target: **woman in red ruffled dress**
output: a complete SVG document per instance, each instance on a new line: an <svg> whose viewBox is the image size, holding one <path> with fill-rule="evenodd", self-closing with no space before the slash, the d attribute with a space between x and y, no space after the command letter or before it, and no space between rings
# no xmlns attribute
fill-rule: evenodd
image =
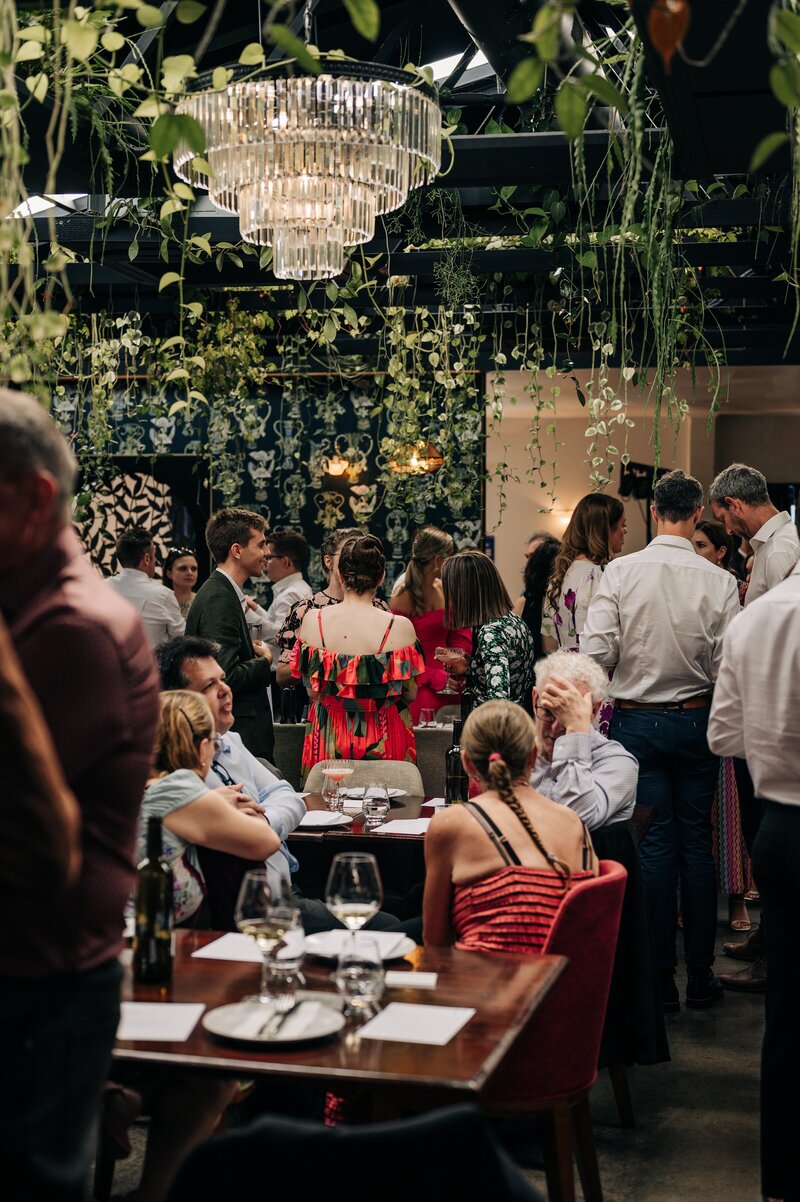
<svg viewBox="0 0 800 1202"><path fill-rule="evenodd" d="M338 568L344 596L339 605L306 613L292 656L292 674L308 688L311 702L302 759L303 780L315 763L329 759L417 760L409 706L416 693L416 679L424 670L424 662L411 621L400 615L389 615L373 607L372 600L385 575L385 561L380 540L370 534L349 540L341 549Z"/></svg>

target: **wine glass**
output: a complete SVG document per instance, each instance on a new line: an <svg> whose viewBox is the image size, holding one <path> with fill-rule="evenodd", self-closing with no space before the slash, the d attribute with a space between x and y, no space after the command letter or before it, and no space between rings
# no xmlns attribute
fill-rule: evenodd
<svg viewBox="0 0 800 1202"><path fill-rule="evenodd" d="M449 675L453 675L453 668L458 665L464 665L464 672L456 675L465 675L469 664L469 660L465 652L458 648L452 648L445 646L439 646L435 648L434 657L445 669ZM442 694L457 694L461 690L451 687L449 680Z"/></svg>
<svg viewBox="0 0 800 1202"><path fill-rule="evenodd" d="M326 886L325 901L332 914L354 934L379 911L383 898L383 888L377 862L373 854L348 852L336 854L332 862Z"/></svg>
<svg viewBox="0 0 800 1202"><path fill-rule="evenodd" d="M262 970L259 994L248 997L243 1001L274 1004L276 999L270 988L270 977L273 964L271 957L274 950L284 945L284 937L301 926L300 912L288 895L273 896L268 883L266 869L248 870L243 877L235 909L235 921L238 930L253 939L262 954Z"/></svg>
<svg viewBox="0 0 800 1202"><path fill-rule="evenodd" d="M322 791L328 810L340 811L343 807L344 798L340 786L354 772L354 762L349 760L327 760L321 766L321 770L325 779Z"/></svg>

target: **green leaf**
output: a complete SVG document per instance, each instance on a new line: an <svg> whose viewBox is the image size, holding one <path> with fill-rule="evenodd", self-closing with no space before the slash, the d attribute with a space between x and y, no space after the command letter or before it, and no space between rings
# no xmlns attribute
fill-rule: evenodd
<svg viewBox="0 0 800 1202"><path fill-rule="evenodd" d="M263 246L260 251L259 256L259 268L263 270L269 267L272 261L272 246Z"/></svg>
<svg viewBox="0 0 800 1202"><path fill-rule="evenodd" d="M84 61L90 57L97 47L99 35L97 29L86 21L79 21L72 19L64 20L61 31L61 38L73 58Z"/></svg>
<svg viewBox="0 0 800 1202"><path fill-rule="evenodd" d="M331 303L335 304L338 298L339 292L339 288L333 280L329 280L325 286L325 290L326 296Z"/></svg>
<svg viewBox="0 0 800 1202"><path fill-rule="evenodd" d="M159 281L158 288L159 293L167 287L175 283L180 282L181 278L180 274L175 272L167 272L162 275Z"/></svg>
<svg viewBox="0 0 800 1202"><path fill-rule="evenodd" d="M195 319L199 319L203 311L203 305L199 302L190 302L184 306Z"/></svg>
<svg viewBox="0 0 800 1202"><path fill-rule="evenodd" d="M325 321L323 327L323 337L326 342L331 343L335 340L337 332L337 325L330 316Z"/></svg>
<svg viewBox="0 0 800 1202"><path fill-rule="evenodd" d="M39 103L43 103L47 95L48 81L47 77L45 73L38 73L40 74L28 76L25 81L28 89L32 95Z"/></svg>
<svg viewBox="0 0 800 1202"><path fill-rule="evenodd" d="M355 30L365 39L373 42L377 39L380 28L380 13L376 0L344 0L344 4Z"/></svg>
<svg viewBox="0 0 800 1202"><path fill-rule="evenodd" d="M217 66L212 73L212 86L213 90L218 91L224 90L227 86L231 73L229 70L222 66Z"/></svg>
<svg viewBox="0 0 800 1202"><path fill-rule="evenodd" d="M321 62L310 54L303 42L293 35L286 27L274 24L269 26L267 32L270 40L290 57L296 60L299 65L310 74L319 74L321 70Z"/></svg>
<svg viewBox="0 0 800 1202"><path fill-rule="evenodd" d="M150 130L150 144L155 154L160 158L168 156L181 141L185 141L191 150L199 154L205 150L205 135L203 129L195 119L186 115L166 113L157 118Z"/></svg>
<svg viewBox="0 0 800 1202"><path fill-rule="evenodd" d="M20 46L15 57L17 63L36 60L43 56L43 46L35 41L25 41Z"/></svg>
<svg viewBox="0 0 800 1202"><path fill-rule="evenodd" d="M209 255L212 253L210 241L208 236L192 235L189 240L191 244L199 248Z"/></svg>
<svg viewBox="0 0 800 1202"><path fill-rule="evenodd" d="M514 68L508 80L507 87L507 100L513 104L519 104L529 99L541 85L544 73L544 64L538 59L534 57L529 57L518 63Z"/></svg>
<svg viewBox="0 0 800 1202"><path fill-rule="evenodd" d="M100 39L101 46L109 52L115 52L123 48L125 44L125 38L114 29L103 34Z"/></svg>
<svg viewBox="0 0 800 1202"><path fill-rule="evenodd" d="M754 151L749 166L749 171L754 172L760 169L781 145L789 141L788 134L784 132L776 132L766 136L759 142Z"/></svg>
<svg viewBox="0 0 800 1202"><path fill-rule="evenodd" d="M773 19L775 33L783 44L794 53L800 53L800 16L786 10L774 12Z"/></svg>
<svg viewBox="0 0 800 1202"><path fill-rule="evenodd" d="M574 140L580 136L587 114L586 99L581 89L576 85L565 80L558 89L555 100L555 112L560 125L569 140Z"/></svg>
<svg viewBox="0 0 800 1202"><path fill-rule="evenodd" d="M598 262L596 253L590 250L576 255L577 262L583 267L593 269L597 268Z"/></svg>
<svg viewBox="0 0 800 1202"><path fill-rule="evenodd" d="M179 0L176 10L175 15L178 22L187 25L194 23L201 17L206 10L206 6L198 2L198 0Z"/></svg>
<svg viewBox="0 0 800 1202"><path fill-rule="evenodd" d="M585 91L592 94L606 106L617 109L621 113L625 115L628 111L628 104L626 99L620 91L608 80L601 76L589 74L583 77L580 82Z"/></svg>
<svg viewBox="0 0 800 1202"><path fill-rule="evenodd" d="M128 250L128 256L130 261L133 262L139 254L139 242L134 238L129 245Z"/></svg>
<svg viewBox="0 0 800 1202"><path fill-rule="evenodd" d="M788 60L781 64L775 64L770 71L770 84L773 92L777 99L788 108L800 107L800 64L795 60Z"/></svg>
<svg viewBox="0 0 800 1202"><path fill-rule="evenodd" d="M261 65L264 60L264 53L262 47L257 43L250 43L245 46L240 55L238 60L241 65L248 66L254 66Z"/></svg>
<svg viewBox="0 0 800 1202"><path fill-rule="evenodd" d="M41 24L36 24L25 27L21 27L18 32L19 41L31 41L44 43L50 39L49 31Z"/></svg>
<svg viewBox="0 0 800 1202"><path fill-rule="evenodd" d="M544 4L537 11L530 34L522 34L519 40L534 44L538 56L542 62L552 62L558 55L560 40L560 27L561 13L557 7Z"/></svg>
<svg viewBox="0 0 800 1202"><path fill-rule="evenodd" d="M168 417L171 417L182 410L188 408L188 403L185 399L174 401L173 403L168 411Z"/></svg>
<svg viewBox="0 0 800 1202"><path fill-rule="evenodd" d="M176 196L188 202L193 202L196 198L194 191L190 186L182 182L176 182L173 186L173 190Z"/></svg>
<svg viewBox="0 0 800 1202"><path fill-rule="evenodd" d="M173 197L168 199L161 205L159 215L159 220L163 223L175 213L183 210L185 206L179 199Z"/></svg>
<svg viewBox="0 0 800 1202"><path fill-rule="evenodd" d="M149 4L142 4L136 10L136 17L139 24L145 28L156 28L163 24L163 15L159 8Z"/></svg>

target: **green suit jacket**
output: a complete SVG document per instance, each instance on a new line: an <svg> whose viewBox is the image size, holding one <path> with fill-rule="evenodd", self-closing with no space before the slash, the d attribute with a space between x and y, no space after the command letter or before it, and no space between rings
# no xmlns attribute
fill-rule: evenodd
<svg viewBox="0 0 800 1202"><path fill-rule="evenodd" d="M213 571L198 592L187 617L186 634L200 636L220 644L219 660L233 693L234 730L240 735L245 745L253 755L272 760L274 741L273 723L267 693L271 680L271 667L264 658L254 657L251 639L239 599L228 577L217 571Z"/></svg>

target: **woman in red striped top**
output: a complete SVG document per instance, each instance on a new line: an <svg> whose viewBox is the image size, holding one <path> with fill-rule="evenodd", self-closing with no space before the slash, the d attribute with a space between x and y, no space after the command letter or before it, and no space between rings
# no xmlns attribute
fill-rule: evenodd
<svg viewBox="0 0 800 1202"><path fill-rule="evenodd" d="M597 874L597 864L589 835L576 813L545 798L527 784L536 758L533 721L519 705L506 701L490 701L477 708L466 721L461 739L462 757L469 776L480 783L481 794L468 803L450 806L433 818L425 838L426 880L423 907L424 943L490 952L539 953L565 893L573 881Z"/></svg>

